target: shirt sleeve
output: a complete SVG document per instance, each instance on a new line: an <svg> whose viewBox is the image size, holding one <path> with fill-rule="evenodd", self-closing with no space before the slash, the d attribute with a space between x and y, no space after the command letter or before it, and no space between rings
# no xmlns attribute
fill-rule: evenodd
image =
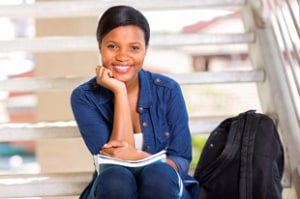
<svg viewBox="0 0 300 199"><path fill-rule="evenodd" d="M168 157L174 161L177 166L179 170L179 174L183 177L188 174L189 166L192 158L191 141L191 135L188 122L188 116L186 106L182 92L180 86L176 83L173 88L169 97L169 101L167 111L167 115L168 125L170 129L171 135L170 142L168 148Z"/></svg>
<svg viewBox="0 0 300 199"><path fill-rule="evenodd" d="M85 91L82 87L78 87L71 93L71 105L72 111L80 132L86 145L89 150L91 154L98 154L101 148L107 141L109 137L111 130L109 129L111 125L112 119L111 121L103 116L99 107L91 97L90 91Z"/></svg>

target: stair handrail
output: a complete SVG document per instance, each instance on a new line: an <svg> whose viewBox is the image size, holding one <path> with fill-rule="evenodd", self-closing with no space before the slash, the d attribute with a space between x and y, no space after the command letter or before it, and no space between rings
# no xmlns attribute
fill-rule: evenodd
<svg viewBox="0 0 300 199"><path fill-rule="evenodd" d="M297 115L296 115L299 125L300 123L300 41L300 36L299 19L297 19L297 11L299 17L299 1L295 0L267 0L266 4L270 7L268 9L272 24L275 30L275 34L277 38L277 42L281 48L282 56L285 63L284 70L286 78L289 81L288 88L287 88L292 97L293 106L296 111Z"/></svg>
<svg viewBox="0 0 300 199"><path fill-rule="evenodd" d="M300 77L299 68L295 65L300 64L296 54L299 49L299 44L291 42L299 42L299 37L298 33L287 32L287 26L295 29L299 29L297 23L294 23L291 15L294 15L288 8L288 3L290 3L290 7L297 10L291 11L296 13L300 3L299 0L253 0L247 1L247 5L241 10L246 31L254 31L256 34L256 39L254 43L249 45L249 54L254 68L263 68L266 72L266 80L264 84L257 84L260 96L262 109L266 112L274 113L278 118L278 126L284 143L286 155L286 164L287 172L290 176L291 190L290 194L294 193L300 198L300 180L297 169L300 165L300 159L299 155L300 147L300 105L299 90L297 86Z"/></svg>

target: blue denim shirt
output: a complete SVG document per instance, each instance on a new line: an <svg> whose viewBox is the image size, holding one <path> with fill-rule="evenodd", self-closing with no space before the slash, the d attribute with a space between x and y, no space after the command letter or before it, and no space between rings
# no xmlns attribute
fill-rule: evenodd
<svg viewBox="0 0 300 199"><path fill-rule="evenodd" d="M143 146L143 150L149 153L155 153L166 148L167 156L174 161L178 168L180 176L184 179L190 179L188 175L189 165L192 158L191 145L191 136L188 124L188 117L185 103L181 89L178 83L170 78L159 74L152 73L147 71L141 70L139 73L140 89L140 93L137 110L140 114L140 118L144 141ZM114 98L113 93L109 90L96 84L96 77L74 89L71 96L71 104L74 116L85 143L91 154L97 154L101 148L109 139L112 130L114 109Z"/></svg>

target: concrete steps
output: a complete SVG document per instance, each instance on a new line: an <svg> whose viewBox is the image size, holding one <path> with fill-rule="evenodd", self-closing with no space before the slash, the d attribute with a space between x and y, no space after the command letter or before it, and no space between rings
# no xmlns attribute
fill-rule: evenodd
<svg viewBox="0 0 300 199"><path fill-rule="evenodd" d="M95 36L57 36L55 37L46 37L24 38L19 38L11 41L7 40L0 41L0 52L22 51L31 52L64 52L87 51L97 51L98 48ZM155 35L151 36L150 44L152 48L175 48L183 46L211 45L228 44L234 45L235 44L246 44L254 42L255 37L253 32L244 33L210 34L174 34L166 35L168 34Z"/></svg>
<svg viewBox="0 0 300 199"><path fill-rule="evenodd" d="M119 0L118 1L90 0L84 1L59 1L55 2L51 1L45 2L38 2L34 4L28 5L24 4L22 5L4 5L0 7L0 17L21 18L26 18L30 17L39 18L57 18L97 16L99 16L100 12L111 6L115 5L126 4L133 6L143 11L152 10L150 11L157 10L185 9L202 8L225 8L230 9L235 8L239 8L245 4L246 0L200 0L202 1L194 0L154 0L150 1L144 0L135 1L127 0L123 1Z"/></svg>
<svg viewBox="0 0 300 199"><path fill-rule="evenodd" d="M40 174L20 174L0 175L0 198L15 198L38 197L42 197L65 196L78 196L87 185L91 179L92 173L90 172L79 172L77 173L62 173Z"/></svg>
<svg viewBox="0 0 300 199"><path fill-rule="evenodd" d="M48 122L26 123L14 123L0 124L0 142L24 141L27 140L37 140L56 139L60 139L79 138L80 134L76 125L75 121L59 121L57 122ZM189 123L190 121L190 128L192 134L205 134L210 132L220 123L223 118L219 117L212 118L206 119L208 118L195 118L191 117Z"/></svg>
<svg viewBox="0 0 300 199"><path fill-rule="evenodd" d="M91 76L86 77L74 76L70 76L68 77L63 77L47 78L43 77L21 78L15 78L3 80L0 80L0 91L17 92L42 91L69 90L71 90L76 86L92 78ZM251 82L256 83L263 82L265 78L265 74L263 70L248 70L246 71L231 71L209 72L198 72L182 74L164 74L175 79L178 83L182 85L195 84L210 84L233 83L246 83Z"/></svg>

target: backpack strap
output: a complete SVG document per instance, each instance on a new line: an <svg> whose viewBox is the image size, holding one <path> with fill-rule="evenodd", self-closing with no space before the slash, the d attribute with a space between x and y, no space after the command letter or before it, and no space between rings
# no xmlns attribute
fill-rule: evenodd
<svg viewBox="0 0 300 199"><path fill-rule="evenodd" d="M208 182L211 181L216 177L222 172L224 171L224 170L234 158L239 150L240 150L240 143L242 138L245 122L245 120L244 113L241 113L237 118L237 119L232 122L228 135L228 138L224 148L221 154L217 157L215 161L211 162L206 168L205 170L198 174L202 184L210 183Z"/></svg>
<svg viewBox="0 0 300 199"><path fill-rule="evenodd" d="M245 128L243 134L241 149L240 175L239 191L240 199L253 199L253 189L252 185L253 181L252 177L253 175L253 169L252 167L255 141L257 130L259 123L259 117L255 117L255 112L251 111L249 111L245 113L246 120L245 123Z"/></svg>

